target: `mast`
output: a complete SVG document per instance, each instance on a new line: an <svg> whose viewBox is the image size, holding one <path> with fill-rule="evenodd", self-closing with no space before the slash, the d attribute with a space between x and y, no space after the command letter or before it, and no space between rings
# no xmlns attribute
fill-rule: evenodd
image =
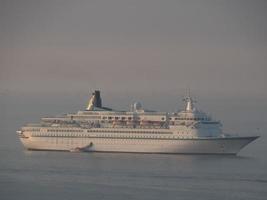
<svg viewBox="0 0 267 200"><path fill-rule="evenodd" d="M190 112L194 111L195 107L194 106L194 102L191 97L186 97L184 100L186 103L185 111Z"/></svg>
<svg viewBox="0 0 267 200"><path fill-rule="evenodd" d="M190 112L194 111L195 110L194 103L197 102L193 100L190 94L190 90L188 88L187 95L183 100L186 102L185 111Z"/></svg>

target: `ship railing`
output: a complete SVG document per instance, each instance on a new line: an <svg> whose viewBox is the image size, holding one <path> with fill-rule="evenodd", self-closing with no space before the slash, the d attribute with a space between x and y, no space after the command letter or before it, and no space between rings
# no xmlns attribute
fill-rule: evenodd
<svg viewBox="0 0 267 200"><path fill-rule="evenodd" d="M29 127L38 127L42 126L42 124L38 123L29 123L24 126Z"/></svg>

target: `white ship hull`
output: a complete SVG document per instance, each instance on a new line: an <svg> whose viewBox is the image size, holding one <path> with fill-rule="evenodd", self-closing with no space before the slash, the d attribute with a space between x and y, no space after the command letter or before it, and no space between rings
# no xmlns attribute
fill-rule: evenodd
<svg viewBox="0 0 267 200"><path fill-rule="evenodd" d="M254 140L258 138L257 136L252 136L250 137L238 137L216 138L209 138L187 139L129 139L107 138L64 138L50 137L38 137L20 138L23 144L27 149L32 150L45 150L68 151L79 150L93 152L123 152L146 153L159 153L182 154L236 154L245 146Z"/></svg>

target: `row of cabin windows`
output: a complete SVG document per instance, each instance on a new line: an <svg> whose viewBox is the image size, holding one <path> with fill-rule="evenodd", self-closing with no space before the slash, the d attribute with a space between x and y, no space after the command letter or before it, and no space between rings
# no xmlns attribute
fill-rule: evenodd
<svg viewBox="0 0 267 200"><path fill-rule="evenodd" d="M105 116L101 118L104 120L127 120L125 119L131 120L135 119L137 120L141 120L141 118L139 117L134 118L132 117L114 117L108 116L110 117ZM209 118L180 118L176 117L174 118L170 117L169 120L197 120L195 121L202 120L209 120ZM164 116L163 118L162 116L161 120L165 120Z"/></svg>
<svg viewBox="0 0 267 200"><path fill-rule="evenodd" d="M47 137L42 139L43 140L50 143L59 144L73 145L74 144L89 144L87 143L91 140L90 138L84 139L83 140L79 139L78 140L74 138L51 138ZM129 139L192 139L195 137L176 137L178 136L172 137L153 137L150 136L141 138L137 137L133 138L132 136L131 138L125 137L119 138L121 142L130 142ZM113 140L108 137L104 138L101 140L108 141L112 142Z"/></svg>
<svg viewBox="0 0 267 200"><path fill-rule="evenodd" d="M46 131L51 132L83 132L83 130L78 130L64 129L66 130L62 129L49 129Z"/></svg>
<svg viewBox="0 0 267 200"><path fill-rule="evenodd" d="M101 132L105 133L103 132L114 133L130 133L145 134L169 134L172 132L165 132L149 131L145 131L147 132L141 131L130 131L120 130L122 131L118 130L87 130L87 132L98 132L103 133Z"/></svg>
<svg viewBox="0 0 267 200"><path fill-rule="evenodd" d="M128 118L124 117L114 117L108 116L110 117L105 116L101 118L104 120L108 119L109 120L114 120L112 119L117 120L127 120L125 119L131 120L134 118L132 117L126 117ZM140 117L138 117L134 119L140 120Z"/></svg>
<svg viewBox="0 0 267 200"><path fill-rule="evenodd" d="M102 133L106 132L111 133L129 133L146 134L169 134L172 132L167 132L151 131L145 131L147 132L141 131L133 131L117 130L87 130L87 132L95 132L93 133L97 132ZM67 130L69 129L64 130L60 129L55 129L53 130L51 129L46 130L49 132L83 132L83 130Z"/></svg>
<svg viewBox="0 0 267 200"><path fill-rule="evenodd" d="M152 138L159 139L167 139L178 138L182 138L178 136L152 136L146 135L142 136L132 135L120 135L116 136L112 135L99 135L98 138L125 138L129 139L134 138L142 139L145 138L149 138L154 139ZM90 136L88 135L83 134L75 135L77 134L73 135L55 134L48 134L50 135L44 134L32 134L32 136L39 137L58 137L59 140L61 136L62 137L69 137L67 138L76 137L85 137L90 138ZM95 137L94 135L93 137Z"/></svg>
<svg viewBox="0 0 267 200"><path fill-rule="evenodd" d="M57 133L59 134L55 133L48 133L50 134L42 133L33 133L32 136L39 137L89 137L89 135L83 134L71 134Z"/></svg>
<svg viewBox="0 0 267 200"><path fill-rule="evenodd" d="M114 117L108 116L110 117L104 116L101 118L104 120L127 120L125 119L129 120L133 120L133 119L137 120L141 120L141 118L139 117ZM162 116L161 120L165 120L164 116L163 118Z"/></svg>
<svg viewBox="0 0 267 200"><path fill-rule="evenodd" d="M197 120L195 121L202 120L209 120L209 118L179 118L175 117L177 118L169 118L169 120Z"/></svg>
<svg viewBox="0 0 267 200"><path fill-rule="evenodd" d="M171 132L164 132L148 131L145 132L141 131L128 131L112 130L87 130L88 134L89 132L96 133L120 133L137 134L171 134ZM55 130L48 129L47 131L50 132L76 132L74 133L79 132L83 132L83 130L62 130L58 129L60 130L55 129Z"/></svg>

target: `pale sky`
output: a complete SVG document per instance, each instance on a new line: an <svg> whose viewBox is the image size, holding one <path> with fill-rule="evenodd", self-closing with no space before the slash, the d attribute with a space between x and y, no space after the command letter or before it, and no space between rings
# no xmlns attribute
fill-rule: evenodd
<svg viewBox="0 0 267 200"><path fill-rule="evenodd" d="M267 0L261 0L163 0L74 0L0 0L0 92L23 92L35 94L41 93L68 92L77 91L86 93L95 89L122 94L137 93L141 95L147 93L167 94L182 93L187 86L196 92L217 95L253 95L267 99Z"/></svg>

